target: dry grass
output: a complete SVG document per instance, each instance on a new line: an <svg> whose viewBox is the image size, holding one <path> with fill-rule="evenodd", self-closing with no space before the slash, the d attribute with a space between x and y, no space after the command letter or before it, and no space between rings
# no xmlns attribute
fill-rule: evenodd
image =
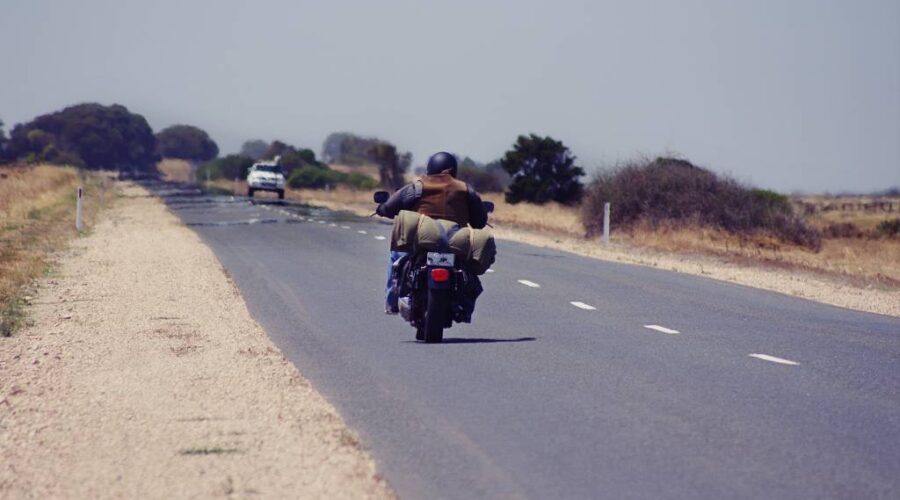
<svg viewBox="0 0 900 500"><path fill-rule="evenodd" d="M329 164L330 168L336 171L344 173L348 173L358 172L366 175L379 181L380 177L378 166L369 164L357 166L352 166L337 164Z"/></svg>
<svg viewBox="0 0 900 500"><path fill-rule="evenodd" d="M583 238L584 229L579 220L577 208L570 207L552 202L542 205L534 205L526 203L521 203L513 205L505 202L502 194L494 193L484 194L482 199L495 202L495 211L490 218L492 224L504 225L532 231Z"/></svg>
<svg viewBox="0 0 900 500"><path fill-rule="evenodd" d="M858 213L837 211L833 212L820 213L812 216L805 217L806 220L816 227L821 229L830 224L843 223L851 223L855 225L860 229L864 231L873 231L877 225L883 221L895 218L900 217L900 213L894 212L893 214L884 212L880 213Z"/></svg>
<svg viewBox="0 0 900 500"><path fill-rule="evenodd" d="M170 182L193 182L192 176L193 168L191 163L185 160L173 159L164 159L157 164L158 169L162 175L163 180Z"/></svg>
<svg viewBox="0 0 900 500"><path fill-rule="evenodd" d="M900 241L887 239L863 239L845 238L823 239L821 251L816 252L794 245L786 245L773 238L758 236L748 240L727 233L706 228L690 227L673 228L664 226L653 229L646 227L639 227L629 233L617 235L618 240L633 246L674 253L713 255L726 258L737 263L762 263L790 269L801 269L846 278L857 284L867 286L874 285L900 289Z"/></svg>
<svg viewBox="0 0 900 500"><path fill-rule="evenodd" d="M106 190L108 183L105 176L94 174L82 176L75 168L41 165L32 167L0 167L0 335L8 336L19 326L23 319L21 306L27 301L27 288L38 277L46 273L48 256L63 247L68 240L76 235L74 223L75 190L81 182L85 188L84 215L86 226L90 226L99 207L99 193Z"/></svg>

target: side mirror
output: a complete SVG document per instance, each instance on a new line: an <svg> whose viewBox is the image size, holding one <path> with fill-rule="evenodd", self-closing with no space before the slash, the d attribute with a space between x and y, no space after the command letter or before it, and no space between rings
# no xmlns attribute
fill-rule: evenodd
<svg viewBox="0 0 900 500"><path fill-rule="evenodd" d="M490 201L483 201L483 206L486 213L491 213L494 211L495 207L494 203Z"/></svg>
<svg viewBox="0 0 900 500"><path fill-rule="evenodd" d="M389 199L390 195L387 191L377 191L376 193L375 191L373 198L374 202L380 204L385 202Z"/></svg>

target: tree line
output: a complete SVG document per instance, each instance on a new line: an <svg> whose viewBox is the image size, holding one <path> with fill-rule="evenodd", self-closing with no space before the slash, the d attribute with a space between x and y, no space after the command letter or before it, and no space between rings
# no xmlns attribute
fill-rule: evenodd
<svg viewBox="0 0 900 500"><path fill-rule="evenodd" d="M0 160L65 164L90 169L105 169L155 172L157 162L163 158L177 158L204 164L201 175L220 176L243 176L254 160L280 158L280 164L297 187L321 188L340 184L369 189L373 184L364 173L335 171L328 163L352 166L373 165L377 167L379 185L391 189L401 188L412 164L412 155L386 140L344 132L331 133L322 145L322 161L318 160L313 150L288 144L279 140L268 142L255 138L244 143L239 154L219 158L219 147L206 131L193 125L177 124L155 133L144 117L118 104L82 103L40 116L12 128L7 138L0 121ZM520 137L501 160L482 165L467 157L461 161L459 176L480 191L506 191L507 201L576 203L581 195L583 170L574 164L575 158L559 140L533 135Z"/></svg>
<svg viewBox="0 0 900 500"><path fill-rule="evenodd" d="M484 165L464 156L459 165L459 177L481 192L503 192L508 204L524 202L543 204L549 202L580 206L582 222L588 235L599 233L604 202L613 203L612 221L620 227L646 222L652 224L694 222L740 234L764 230L785 241L817 249L821 235L795 215L785 196L749 187L678 158L661 158L631 163L619 168L598 172L587 186L582 183L585 172L567 146L550 136L520 135L500 159ZM32 121L14 126L7 135L0 120L0 160L67 164L89 169L139 170L153 173L160 158L178 158L200 163L199 177L243 178L255 160L279 158L291 187L319 189L342 185L360 189L388 188L397 189L403 185L412 164L412 155L386 140L343 132L332 133L323 141L321 162L312 149L294 146L279 140L268 142L258 139L246 141L238 154L219 157L219 147L205 131L193 125L174 125L154 133L144 117L116 104L83 103L36 117ZM355 167L370 165L377 167L378 180L354 168L337 170L328 164Z"/></svg>
<svg viewBox="0 0 900 500"><path fill-rule="evenodd" d="M125 106L114 104L108 106L96 103L82 103L40 116L12 128L7 138L0 121L0 160L34 163L39 162L71 165L88 169L109 169L154 172L158 161L163 157L202 161L214 158L220 153L217 145L203 129L188 125L175 125L155 133L142 115L130 112Z"/></svg>

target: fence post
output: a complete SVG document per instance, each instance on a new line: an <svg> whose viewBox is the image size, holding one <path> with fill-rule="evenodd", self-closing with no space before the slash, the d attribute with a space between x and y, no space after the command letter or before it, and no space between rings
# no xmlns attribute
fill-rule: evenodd
<svg viewBox="0 0 900 500"><path fill-rule="evenodd" d="M82 230L82 207L83 189L82 185L77 188L76 211L76 219L75 223L77 232Z"/></svg>
<svg viewBox="0 0 900 500"><path fill-rule="evenodd" d="M602 240L604 245L609 245L610 219L610 205L609 201L604 203L603 220L603 233Z"/></svg>

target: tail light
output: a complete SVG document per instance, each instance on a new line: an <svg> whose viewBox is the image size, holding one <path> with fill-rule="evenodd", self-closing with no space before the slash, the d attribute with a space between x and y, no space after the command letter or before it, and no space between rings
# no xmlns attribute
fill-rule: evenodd
<svg viewBox="0 0 900 500"><path fill-rule="evenodd" d="M437 268L431 270L431 277L434 282L442 283L449 280L450 274L448 270L443 268Z"/></svg>

